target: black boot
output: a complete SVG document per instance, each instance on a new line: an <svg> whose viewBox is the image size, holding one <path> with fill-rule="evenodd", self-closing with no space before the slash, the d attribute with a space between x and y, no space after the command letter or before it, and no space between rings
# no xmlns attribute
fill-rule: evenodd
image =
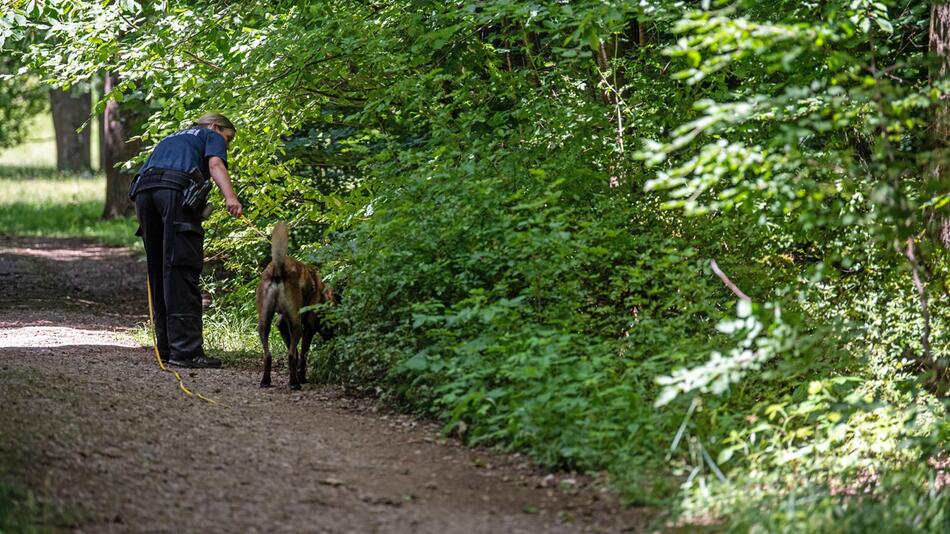
<svg viewBox="0 0 950 534"><path fill-rule="evenodd" d="M221 360L203 355L199 355L191 358L173 358L168 361L169 364L173 366L187 368L221 368Z"/></svg>

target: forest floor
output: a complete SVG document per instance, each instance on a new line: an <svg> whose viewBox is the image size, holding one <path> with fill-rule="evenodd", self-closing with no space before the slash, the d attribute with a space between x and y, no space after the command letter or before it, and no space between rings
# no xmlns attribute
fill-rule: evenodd
<svg viewBox="0 0 950 534"><path fill-rule="evenodd" d="M586 476L540 471L524 457L465 447L440 435L438 425L392 412L375 401L349 397L339 387L319 385L293 392L286 388L286 368L275 368L275 388L260 389L258 370L230 368L182 372L187 386L220 402L215 406L183 396L172 375L161 371L150 348L137 346L126 333L146 320L144 264L133 252L76 239L0 237L0 484L35 494L53 530L100 532L429 532L433 533L600 532L643 532L650 516L643 509L623 508L612 494Z"/></svg>

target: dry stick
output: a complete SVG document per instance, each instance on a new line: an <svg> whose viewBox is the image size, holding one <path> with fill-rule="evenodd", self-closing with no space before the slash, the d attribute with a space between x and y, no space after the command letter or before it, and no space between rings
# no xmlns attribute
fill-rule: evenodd
<svg viewBox="0 0 950 534"><path fill-rule="evenodd" d="M919 297L922 317L924 322L924 326L921 341L924 353L924 364L934 369L935 365L932 359L929 339L930 335L930 317L928 301L925 288L921 280L920 273L920 266L915 254L915 242L913 236L907 239L907 247L905 253L912 267L912 278Z"/></svg>
<svg viewBox="0 0 950 534"><path fill-rule="evenodd" d="M611 86L603 72L598 66L597 71L601 79L608 91L612 91L615 95L615 107L617 119L617 132L616 137L620 153L624 154L623 125L621 107L626 105L618 88L615 87L616 83ZM611 169L611 174L614 174L614 168ZM614 77L616 81L616 75L614 70ZM613 176L610 180L614 180Z"/></svg>
<svg viewBox="0 0 950 534"><path fill-rule="evenodd" d="M191 52L185 51L184 54L192 58L200 63L224 73L225 69L206 60Z"/></svg>
<svg viewBox="0 0 950 534"><path fill-rule="evenodd" d="M742 300L751 302L751 298L739 289L719 267L715 259L710 259L710 265L713 271L734 294Z"/></svg>
<svg viewBox="0 0 950 534"><path fill-rule="evenodd" d="M314 88L304 87L299 87L299 89L307 93L315 94L327 97L328 98L333 98L343 100L347 100L351 102L366 102L367 98L350 97L348 96L330 93L318 90Z"/></svg>
<svg viewBox="0 0 950 534"><path fill-rule="evenodd" d="M313 58L302 66L300 69L293 67L286 68L284 72L269 79L251 83L234 88L235 91L245 90L257 85L272 84L294 73L321 63L344 57L343 53L319 58Z"/></svg>

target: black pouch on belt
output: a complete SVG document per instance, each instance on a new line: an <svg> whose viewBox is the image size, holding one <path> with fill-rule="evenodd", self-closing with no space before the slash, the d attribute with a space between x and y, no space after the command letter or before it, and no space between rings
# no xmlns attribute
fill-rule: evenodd
<svg viewBox="0 0 950 534"><path fill-rule="evenodd" d="M130 201L134 201L134 198L138 190L141 178L141 175L137 173L133 178L130 183L129 191L128 193L128 197Z"/></svg>
<svg viewBox="0 0 950 534"><path fill-rule="evenodd" d="M212 186L211 181L204 178L196 167L189 172L193 182L183 191L182 206L190 210L201 212L207 203L208 197Z"/></svg>

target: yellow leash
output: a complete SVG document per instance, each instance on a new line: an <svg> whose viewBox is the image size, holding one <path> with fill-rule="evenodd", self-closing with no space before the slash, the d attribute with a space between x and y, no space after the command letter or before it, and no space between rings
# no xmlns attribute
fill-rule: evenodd
<svg viewBox="0 0 950 534"><path fill-rule="evenodd" d="M182 392L189 396L194 397L215 405L220 405L217 401L196 392L193 392L186 387L181 376L177 371L167 368L162 361L160 355L157 345L157 340L155 332L153 305L150 280L147 276L148 305L149 307L149 316L153 341L153 347L156 360L161 370L170 373L174 375ZM244 223L265 239L269 239L269 236L254 225L246 215L242 214L240 218Z"/></svg>
<svg viewBox="0 0 950 534"><path fill-rule="evenodd" d="M270 236L269 236L253 224L247 216L242 213L239 218L243 222L252 229L260 236L265 239L270 239Z"/></svg>
<svg viewBox="0 0 950 534"><path fill-rule="evenodd" d="M149 315L155 356L161 370L171 373L174 375L178 382L179 387L186 395L203 400L211 404L218 405L219 403L213 399L204 396L199 393L193 392L186 387L181 376L177 371L167 368L162 361L157 346L157 340L155 332L155 328L153 314L153 306L150 283L148 276L147 277L148 302L149 308Z"/></svg>
<svg viewBox="0 0 950 534"><path fill-rule="evenodd" d="M271 236L256 226L246 215L242 213L239 217L240 220L249 227L261 237L266 240L270 240ZM304 221L304 219L299 219L287 225L290 230L296 227L296 226Z"/></svg>

